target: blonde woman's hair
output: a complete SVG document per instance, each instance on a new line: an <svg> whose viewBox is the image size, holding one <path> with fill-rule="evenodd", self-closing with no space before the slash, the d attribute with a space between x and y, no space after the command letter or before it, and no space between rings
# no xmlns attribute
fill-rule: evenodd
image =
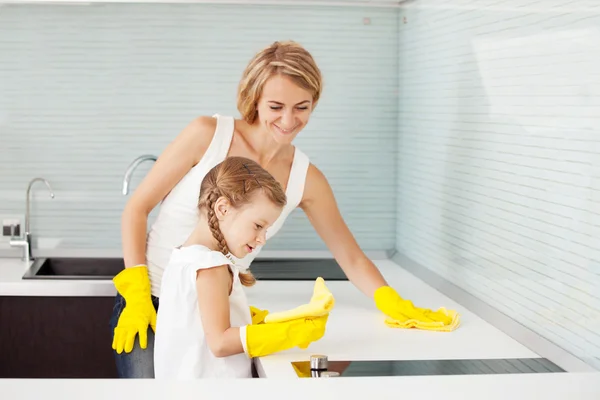
<svg viewBox="0 0 600 400"><path fill-rule="evenodd" d="M293 41L278 41L258 52L251 60L245 69L238 87L237 107L243 119L250 124L254 123L258 116L257 105L265 84L268 79L276 75L286 76L299 86L307 90L312 94L313 100L312 110L314 110L322 92L322 74L311 54L299 44Z"/></svg>
<svg viewBox="0 0 600 400"><path fill-rule="evenodd" d="M215 214L214 207L215 202L221 197L225 197L234 208L238 208L250 202L253 195L258 191L262 191L275 206L282 208L286 205L287 200L286 195L282 187L272 175L255 162L243 157L229 157L211 169L204 178L201 184L198 206L200 210L206 213L210 230L220 246L220 251L228 257L230 253L225 239L220 229L218 220ZM245 286L252 286L257 281L249 270L245 273L239 272L240 282Z"/></svg>

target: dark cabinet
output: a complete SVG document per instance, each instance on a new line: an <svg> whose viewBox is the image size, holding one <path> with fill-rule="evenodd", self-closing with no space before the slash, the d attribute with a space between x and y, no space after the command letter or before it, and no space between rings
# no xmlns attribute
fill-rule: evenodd
<svg viewBox="0 0 600 400"><path fill-rule="evenodd" d="M5 296L0 298L0 378L117 378L114 356L111 346L112 338L109 326L109 321L114 303L114 297L31 297Z"/></svg>

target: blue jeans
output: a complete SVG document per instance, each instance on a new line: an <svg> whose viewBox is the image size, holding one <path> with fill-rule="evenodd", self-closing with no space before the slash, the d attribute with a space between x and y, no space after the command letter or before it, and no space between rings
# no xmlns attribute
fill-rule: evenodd
<svg viewBox="0 0 600 400"><path fill-rule="evenodd" d="M120 354L113 350L115 356L117 371L119 378L154 378L154 365L153 361L154 349L154 333L151 327L148 327L147 349L141 349L139 342L139 337L136 337L133 349L129 354L124 351ZM117 293L110 322L111 334L114 338L114 330L118 322L120 315L125 307L126 301L119 293ZM158 311L159 301L158 297L152 296L151 298L155 309Z"/></svg>

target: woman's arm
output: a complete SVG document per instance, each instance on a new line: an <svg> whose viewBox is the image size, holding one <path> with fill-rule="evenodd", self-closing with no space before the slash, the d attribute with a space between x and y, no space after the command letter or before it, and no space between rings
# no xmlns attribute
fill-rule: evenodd
<svg viewBox="0 0 600 400"><path fill-rule="evenodd" d="M350 281L366 295L372 298L376 289L387 284L378 269L366 256L359 246L343 219L338 208L333 192L326 178L318 168L311 164L308 169L303 198L300 205L318 234L328 247Z"/></svg>
<svg viewBox="0 0 600 400"><path fill-rule="evenodd" d="M303 199L300 206L305 212L317 232L324 241L352 283L368 296L373 299L378 309L394 319L403 320L410 318L426 322L436 321L449 325L453 319L441 312L433 312L428 309L414 307L411 301L403 299L393 288L389 287L377 268L366 256L359 247L340 214L332 190L325 177L315 166L311 165L308 172Z"/></svg>
<svg viewBox="0 0 600 400"><path fill-rule="evenodd" d="M147 219L150 212L172 189L193 166L198 163L208 147L213 137L216 126L216 119L209 117L199 117L192 121L166 148L147 175L136 189L127 203L122 214L121 222L123 255L126 268L137 265L146 264L146 247Z"/></svg>
<svg viewBox="0 0 600 400"><path fill-rule="evenodd" d="M231 327L230 322L230 310L229 297L231 285L231 276L226 265L211 268L198 270L197 273L196 285L199 308L202 322L208 346L215 357L225 357L238 354L245 352L240 338L240 327Z"/></svg>

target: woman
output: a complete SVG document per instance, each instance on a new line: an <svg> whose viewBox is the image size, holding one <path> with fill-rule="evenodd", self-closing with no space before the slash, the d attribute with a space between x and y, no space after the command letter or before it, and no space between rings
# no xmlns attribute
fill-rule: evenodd
<svg viewBox="0 0 600 400"><path fill-rule="evenodd" d="M114 280L118 291L111 323L114 329L113 342L119 376L130 378L154 377L153 364L153 334L159 300L161 277L173 249L185 241L198 221L197 206L200 184L207 172L227 157L242 156L255 161L273 175L286 191L288 202L280 216L267 232L267 240L277 233L292 210L298 207L302 209L351 282L367 296L374 299L376 307L388 316L397 319L413 318L418 320L452 322L445 315L414 307L410 301L403 300L386 282L376 267L362 252L339 212L331 187L325 177L292 142L307 124L320 98L322 87L321 72L310 54L296 42L276 42L255 55L244 71L238 90L237 106L243 118L235 119L216 115L212 117L202 116L192 121L164 151L126 205L122 217L122 237L125 268ZM242 259L236 259L236 265L248 267L263 246L259 246ZM157 219L146 236L147 218L152 209L162 201Z"/></svg>

